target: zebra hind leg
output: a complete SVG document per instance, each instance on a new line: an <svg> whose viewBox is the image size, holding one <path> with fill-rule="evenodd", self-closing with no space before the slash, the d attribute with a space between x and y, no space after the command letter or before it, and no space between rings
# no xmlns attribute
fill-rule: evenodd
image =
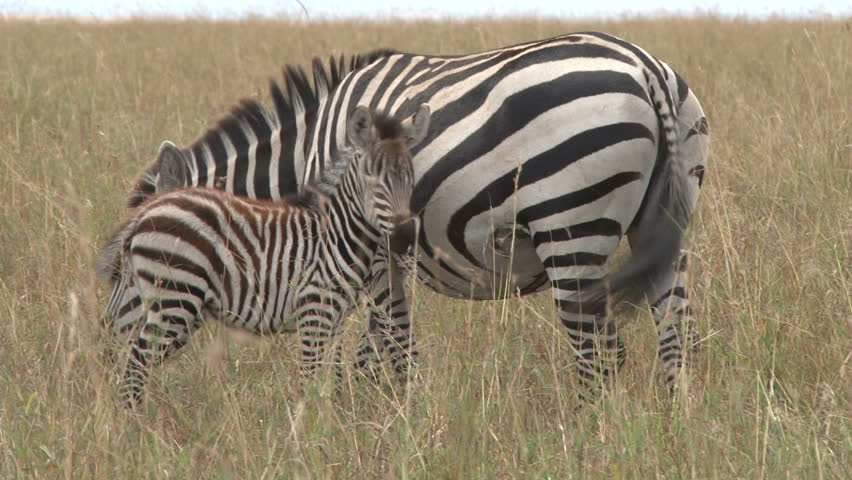
<svg viewBox="0 0 852 480"><path fill-rule="evenodd" d="M192 331L199 325L198 309L189 302L178 300L174 306L170 306L168 301L155 302L147 311L144 325L132 345L128 362L119 391L119 397L124 405L130 408L138 407L141 403L150 369L161 364L169 355L186 344Z"/></svg>
<svg viewBox="0 0 852 480"><path fill-rule="evenodd" d="M665 383L671 391L677 387L683 365L698 353L700 338L687 293L687 259L688 241L683 236L683 231L692 219L700 193L708 155L709 133L707 119L693 92L689 89L682 99L676 116L678 125L691 127L678 129L677 154L669 158L669 170L660 178L667 179L661 200L661 209L646 211L645 217L627 232L631 248L634 254L665 241L666 231L671 232L674 225L679 238L679 250L674 251L670 261L648 278L650 287L645 295L652 309L658 335L658 351Z"/></svg>
<svg viewBox="0 0 852 480"><path fill-rule="evenodd" d="M649 302L654 317L658 340L658 353L662 366L662 373L665 385L673 392L678 384L684 361L684 353L697 354L698 345L700 340L698 330L689 303L687 291L687 240L681 239L678 246L679 250L674 252L674 258L649 274L644 282L648 285L644 296ZM633 227L627 234L634 256L655 242L662 233L669 229L664 222L670 221L664 216L650 216ZM692 203L687 205L686 221L690 219L696 195L692 195ZM687 183L686 188L697 188L697 182Z"/></svg>
<svg viewBox="0 0 852 480"><path fill-rule="evenodd" d="M551 224L540 223L533 233L534 246L548 277L560 322L566 329L578 372L580 404L594 402L612 374L623 364L626 357L624 344L618 339L616 326L611 320L608 309L610 290L608 282L602 281L610 271L610 260L617 249L621 236L621 227L611 220L603 220L572 226L572 219L567 213L565 217L554 217Z"/></svg>
<svg viewBox="0 0 852 480"><path fill-rule="evenodd" d="M670 391L674 391L678 384L679 377L685 362L685 355L693 358L698 355L700 336L689 302L687 291L687 258L685 252L674 267L655 282L652 294L649 298L658 336L658 354L661 362L664 381Z"/></svg>
<svg viewBox="0 0 852 480"><path fill-rule="evenodd" d="M685 361L684 354L697 354L700 338L687 293L687 259L688 241L684 237L683 230L691 219L698 197L703 169L703 162L706 157L706 140L694 135L691 141L681 144L682 158L692 161L680 169L691 171L686 177L671 175L666 192L679 192L684 199L678 209L663 201L663 208L655 214L649 214L626 232L634 257L654 248L655 244L667 243L666 236L679 237L671 256L657 268L648 273L642 283L647 285L644 295L651 307L658 335L658 352L665 384L672 392L677 385ZM681 212L672 216L671 211Z"/></svg>
<svg viewBox="0 0 852 480"><path fill-rule="evenodd" d="M584 287L596 284L597 279L562 279L554 282L553 287L560 320L567 330L569 341L574 352L580 385L580 400L584 403L594 402L598 397L601 389L613 373L624 363L626 356L624 344L618 339L615 324L610 320L607 310L607 296L599 291L592 297L585 294Z"/></svg>

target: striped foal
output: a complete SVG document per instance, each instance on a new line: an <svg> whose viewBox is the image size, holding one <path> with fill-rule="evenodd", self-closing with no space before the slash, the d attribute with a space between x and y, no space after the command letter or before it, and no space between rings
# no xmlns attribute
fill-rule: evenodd
<svg viewBox="0 0 852 480"><path fill-rule="evenodd" d="M144 310L144 323L134 343L119 393L129 407L138 405L143 395L148 369L185 344L205 319L217 318L228 325L262 335L298 330L301 334L303 373L312 373L322 361L327 344L334 341L342 329L342 321L368 281L374 255L393 233L397 237L414 217L409 208L414 179L410 148L425 137L431 113L425 104L408 124L370 111L363 106L353 110L346 127L352 148L343 150L339 169L330 169L316 187L290 201L257 201L202 187L181 189L155 197L143 204L111 240L101 258L100 272L111 277L121 270L126 282L139 290Z"/></svg>

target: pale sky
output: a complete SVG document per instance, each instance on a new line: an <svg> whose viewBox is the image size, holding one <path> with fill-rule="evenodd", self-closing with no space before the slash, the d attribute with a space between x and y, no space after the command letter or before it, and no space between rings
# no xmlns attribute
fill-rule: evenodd
<svg viewBox="0 0 852 480"><path fill-rule="evenodd" d="M237 18L248 15L277 16L284 14L297 18L337 18L355 16L374 18L378 16L450 18L478 15L510 15L524 13L550 17L612 17L624 14L642 14L649 15L663 12L682 14L711 11L726 16L743 15L757 19L772 14L797 17L829 14L835 16L852 17L852 0L678 0L599 0L585 1L553 0L430 0L420 2L388 2L377 0L299 0L260 0L213 0L209 1L189 0L162 0L121 2L114 0L0 0L0 16L64 16L110 18L137 15L172 16L202 16L214 18Z"/></svg>

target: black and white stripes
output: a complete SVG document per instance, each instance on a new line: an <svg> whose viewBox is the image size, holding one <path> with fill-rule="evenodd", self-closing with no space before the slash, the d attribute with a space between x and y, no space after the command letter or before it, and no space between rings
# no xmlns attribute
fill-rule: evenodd
<svg viewBox="0 0 852 480"><path fill-rule="evenodd" d="M417 279L439 292L461 298L490 299L551 289L576 356L581 376L589 387L612 368L610 358L624 358L624 349L608 316L605 300L609 293L648 298L657 315L661 354L668 384L673 385L683 360L682 323L693 323L686 297L686 268L675 268L683 248L683 231L694 211L705 166L709 138L706 118L693 92L671 68L635 45L605 34L586 31L465 56L434 56L381 51L347 63L333 60L329 72L315 61L312 88L303 72L290 68L285 72L286 96L273 86L276 113L265 113L257 103L245 103L221 124L183 152L189 173L186 184L218 185L211 177L222 176L221 188L243 195L275 198L318 177L346 145L346 113L359 104L410 116L422 102L431 105L433 125L424 141L413 150L415 182L411 209L419 214ZM370 329L359 348L359 365L372 370L386 356L400 372L416 354L397 258L379 251L370 288L374 306ZM120 314L134 304L132 288L118 289L107 318L118 332L133 325L133 316ZM634 257L618 273L610 274L611 258L623 236L627 234ZM155 165L138 190L143 197L162 174ZM256 146L247 138L246 128L255 132Z"/></svg>
<svg viewBox="0 0 852 480"><path fill-rule="evenodd" d="M111 240L101 259L103 273L124 275L124 285L132 285L140 296L144 322L133 344L121 391L122 398L131 405L138 403L143 392L147 369L184 344L202 321L215 317L231 326L262 335L297 329L302 337L302 354L305 372L312 372L323 358L326 345L338 335L344 317L369 278L374 253L413 218L408 206L413 185L413 170L409 148L424 137L429 121L429 109L424 106L409 126L379 115L373 119L366 108L357 108L350 117L348 132L353 145L340 163L343 172L339 179L328 176L314 189L289 202L251 200L201 186L165 193L145 202Z"/></svg>

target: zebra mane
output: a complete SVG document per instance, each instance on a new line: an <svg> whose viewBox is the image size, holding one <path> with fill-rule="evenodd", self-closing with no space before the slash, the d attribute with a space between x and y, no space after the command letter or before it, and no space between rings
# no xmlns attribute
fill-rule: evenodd
<svg viewBox="0 0 852 480"><path fill-rule="evenodd" d="M289 204L312 209L322 208L322 203L329 197L334 195L340 182L348 167L355 158L355 148L351 146L344 146L339 149L321 171L319 177L311 181L298 193L287 196L284 200ZM402 136L403 126L399 120L385 113L379 112L372 112L372 123L378 138L383 140L396 138Z"/></svg>
<svg viewBox="0 0 852 480"><path fill-rule="evenodd" d="M378 49L367 53L355 55L348 58L341 54L336 60L333 55L329 57L327 68L319 57L314 57L312 62L311 75L313 82L309 79L308 73L300 66L286 65L283 70L283 82L287 92L286 96L274 80L270 82L270 90L279 118L308 114L312 117L315 113L320 101L339 85L347 74L397 52L391 49Z"/></svg>
<svg viewBox="0 0 852 480"><path fill-rule="evenodd" d="M393 49L378 49L365 54L355 55L347 60L343 54L336 58L330 55L327 68L317 56L312 61L312 84L304 69L298 66L286 65L283 72L286 96L275 81L270 81L270 91L278 117L285 124L284 118L295 122L300 115L304 115L306 124L314 119L321 101L342 82L343 78L349 73L372 63L377 60L396 53ZM308 183L301 191L285 196L284 200L288 203L308 208L319 209L327 198L335 193L340 179L343 175L354 154L354 149L342 148L333 160L328 163L318 178Z"/></svg>
<svg viewBox="0 0 852 480"><path fill-rule="evenodd" d="M348 147L339 151L334 161L329 163L322 171L320 176L314 180L309 182L306 186L297 193L293 193L284 197L283 201L288 204L314 210L318 210L322 208L325 201L335 193L340 182L354 154L354 150Z"/></svg>
<svg viewBox="0 0 852 480"><path fill-rule="evenodd" d="M193 150L199 158L195 159L203 164L208 161L215 163L213 158L205 159L214 154L213 149L222 150L221 138L223 134L233 139L237 132L268 130L272 132L280 131L279 119L267 111L263 105L253 99L243 99L235 106L231 108L229 114L218 120L214 126L207 129L205 133L188 147L180 150L188 163L193 157ZM157 177L160 172L159 157L142 175L137 181L133 188L128 204L129 208L134 208L142 204L152 195L156 193ZM237 148L237 156L246 155L247 151ZM187 165L190 170L195 170L195 165Z"/></svg>
<svg viewBox="0 0 852 480"><path fill-rule="evenodd" d="M339 149L321 171L319 177L309 182L301 192L284 199L292 205L298 205L308 208L320 208L324 197L329 197L334 194L340 181L349 165L355 158L355 148L351 146L344 146ZM388 140L400 137L403 131L402 122L387 113L373 111L372 116L373 127L379 139Z"/></svg>
<svg viewBox="0 0 852 480"><path fill-rule="evenodd" d="M219 158L227 155L223 150L222 135L239 139L246 131L270 133L257 140L266 141L281 137L281 130L302 120L309 125L314 119L320 104L342 81L347 74L397 52L390 49L379 49L370 52L351 56L330 57L326 65L317 56L313 59L310 77L303 67L285 64L283 75L286 95L274 80L270 82L270 92L274 105L274 112L270 112L255 99L243 99L187 148L181 150L188 163L194 159L198 165L216 163L214 157ZM157 192L156 186L159 169L158 161L153 163L135 183L127 206L133 208L139 206L149 197ZM248 156L248 147L234 145L237 159ZM298 188L294 174L290 190L295 192ZM196 171L196 165L188 165L190 171Z"/></svg>

